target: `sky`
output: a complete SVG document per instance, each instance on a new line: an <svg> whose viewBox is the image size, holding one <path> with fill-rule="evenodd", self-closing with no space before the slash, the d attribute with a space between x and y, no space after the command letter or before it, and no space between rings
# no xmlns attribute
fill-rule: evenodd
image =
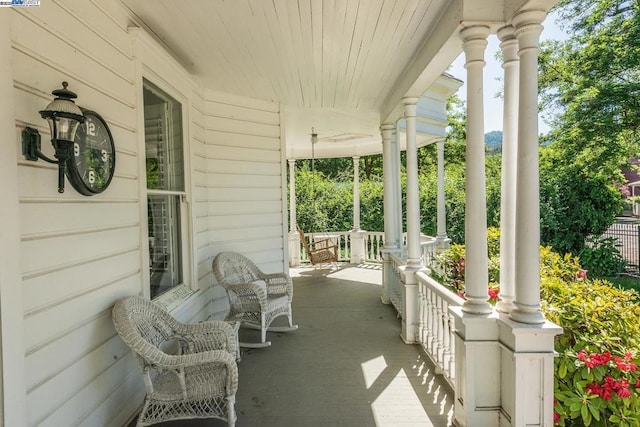
<svg viewBox="0 0 640 427"><path fill-rule="evenodd" d="M484 115L485 133L495 130L502 130L503 108L502 99L498 98L497 94L501 91L503 72L501 65L495 57L495 53L499 50L499 41L496 35L491 35L488 39L488 45L485 52L485 59L486 65L484 69ZM558 40L567 39L566 33L555 24L556 17L551 13L543 23L544 29L541 35L541 41L552 39ZM464 67L464 53L462 53L453 63L448 72L457 78L464 81L466 80L466 71ZM539 133L545 133L549 131L549 127L540 116L539 125ZM462 100L466 100L466 83L458 90L458 95Z"/></svg>

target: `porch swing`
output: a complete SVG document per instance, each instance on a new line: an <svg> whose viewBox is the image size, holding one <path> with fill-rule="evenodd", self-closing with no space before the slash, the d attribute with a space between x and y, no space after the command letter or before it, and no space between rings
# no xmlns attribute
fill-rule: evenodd
<svg viewBox="0 0 640 427"><path fill-rule="evenodd" d="M331 263L338 263L338 245L332 238L328 237L318 239L315 237L315 233L312 233L308 242L303 231L298 225L296 225L304 250L308 258L312 265ZM317 142L317 135L312 127L311 139L312 149L312 159L311 166L313 176L315 169L315 145ZM315 206L315 195L313 193L312 198L314 205L314 212L316 211Z"/></svg>

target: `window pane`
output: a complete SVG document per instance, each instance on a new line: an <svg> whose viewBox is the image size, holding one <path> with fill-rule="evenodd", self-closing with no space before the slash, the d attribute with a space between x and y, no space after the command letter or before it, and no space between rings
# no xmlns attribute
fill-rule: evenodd
<svg viewBox="0 0 640 427"><path fill-rule="evenodd" d="M148 203L148 222L151 294L152 299L183 282L182 271L182 260L180 234L180 195L150 195L147 197Z"/></svg>
<svg viewBox="0 0 640 427"><path fill-rule="evenodd" d="M144 100L146 167L147 189L154 189L176 191L184 191L184 160L182 134L181 104L145 80L143 92Z"/></svg>

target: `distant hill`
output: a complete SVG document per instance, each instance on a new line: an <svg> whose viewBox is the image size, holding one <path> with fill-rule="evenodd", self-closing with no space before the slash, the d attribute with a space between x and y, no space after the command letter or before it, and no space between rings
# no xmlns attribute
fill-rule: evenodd
<svg viewBox="0 0 640 427"><path fill-rule="evenodd" d="M485 143L488 149L492 151L501 149L503 137L503 131L492 131L485 134Z"/></svg>

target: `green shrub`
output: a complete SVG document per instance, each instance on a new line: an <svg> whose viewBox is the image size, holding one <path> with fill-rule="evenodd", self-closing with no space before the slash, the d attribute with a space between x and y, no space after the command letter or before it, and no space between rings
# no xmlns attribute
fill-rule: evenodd
<svg viewBox="0 0 640 427"><path fill-rule="evenodd" d="M465 245L453 244L450 248L435 257L435 264L432 270L432 276L442 284L447 287L453 292L461 296L465 295L464 294L465 266Z"/></svg>
<svg viewBox="0 0 640 427"><path fill-rule="evenodd" d="M587 237L586 245L579 253L580 261L583 267L589 272L590 276L600 278L617 275L623 272L626 266L626 262L622 257L616 245L616 239L609 237L605 238L599 237Z"/></svg>
<svg viewBox="0 0 640 427"><path fill-rule="evenodd" d="M540 247L541 298L542 309L547 319L563 327L564 333L557 337L555 346L558 356L555 360L555 423L566 427L589 426L640 426L640 383L637 366L640 361L640 305L636 291L619 289L607 281L587 279L587 272L582 268L579 258L570 254L561 255L552 251L550 247ZM465 245L454 245L437 258L436 279L458 293L464 296L464 271ZM488 232L489 262L489 294L495 296L499 274L499 231L492 229Z"/></svg>
<svg viewBox="0 0 640 427"><path fill-rule="evenodd" d="M625 291L612 286L608 281L581 279L570 281L549 277L541 281L541 292L544 313L547 319L562 326L565 332L557 338L556 349L554 393L556 400L556 424L562 426L640 426L640 386L637 369L640 347L640 327L638 323L640 312L637 295L634 291Z"/></svg>
<svg viewBox="0 0 640 427"><path fill-rule="evenodd" d="M452 291L460 296L464 297L465 287L465 245L457 244L453 244L450 248L435 257L435 265L432 266L432 276L442 284L450 288ZM500 232L499 228L489 227L487 236L489 260L488 267L489 288L488 295L489 302L496 303L498 299L500 272L499 262Z"/></svg>

